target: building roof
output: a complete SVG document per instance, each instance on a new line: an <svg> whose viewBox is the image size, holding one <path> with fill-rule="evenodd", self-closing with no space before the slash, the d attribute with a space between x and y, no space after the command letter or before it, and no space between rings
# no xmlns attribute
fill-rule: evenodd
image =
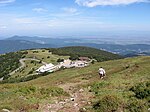
<svg viewBox="0 0 150 112"><path fill-rule="evenodd" d="M45 72L50 70L54 68L55 66L51 63L49 64L47 64L42 66L37 70L35 71L41 72Z"/></svg>

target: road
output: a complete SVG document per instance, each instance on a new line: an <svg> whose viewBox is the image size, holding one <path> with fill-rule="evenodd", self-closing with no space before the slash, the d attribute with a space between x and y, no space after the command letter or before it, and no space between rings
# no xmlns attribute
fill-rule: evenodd
<svg viewBox="0 0 150 112"><path fill-rule="evenodd" d="M40 62L42 60L31 58L22 58L24 59L20 59L19 61L21 64L21 66L15 70L10 73L9 74L9 75L13 75L14 74L21 69L25 67L26 67L26 65L24 61L30 60L31 61L36 61ZM48 64L47 63L42 61L41 63L44 65ZM3 78L4 77L0 78L0 81L4 80L3 79Z"/></svg>

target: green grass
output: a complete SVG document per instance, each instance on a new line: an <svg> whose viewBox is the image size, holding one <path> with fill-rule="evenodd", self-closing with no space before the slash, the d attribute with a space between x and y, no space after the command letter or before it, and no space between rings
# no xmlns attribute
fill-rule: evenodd
<svg viewBox="0 0 150 112"><path fill-rule="evenodd" d="M42 67L42 64L36 61L33 62L35 63L31 63L30 59L29 61L28 59L26 62L25 60L26 66L26 67L22 69L21 69L9 78L18 78L30 75L29 72L32 71L34 72L32 73L36 73L35 70L37 70L41 65Z"/></svg>
<svg viewBox="0 0 150 112"><path fill-rule="evenodd" d="M1 92L0 93L0 110L4 108L7 108L14 111L18 111L21 107L23 107L28 110L26 111L30 111L32 110L36 111L36 109L34 109L34 105L39 104L44 104L47 102L52 102L54 97L58 97L67 96L68 94L62 90L63 89L57 87L58 82L65 83L73 82L77 81L88 80L87 83L82 86L82 87L86 88L90 86L91 86L91 90L88 92L92 91L95 96L96 97L90 100L94 103L89 107L90 112L93 112L98 111L97 108L101 109L101 108L105 109L109 106L110 110L114 108L108 105L112 103L112 102L116 103L114 107L119 110L125 112L136 112L137 108L141 109L142 112L147 112L144 110L148 109L147 103L147 99L137 99L134 92L129 89L133 87L139 83L146 82L150 80L150 63L150 57L134 57L136 58L131 58L109 61L92 64L90 66L83 68L76 68L61 70L46 76L41 77L37 79L26 82L21 83L7 84L1 84L0 87ZM107 77L103 80L100 80L98 74L98 68L102 66L103 67L104 67L107 73ZM105 103L102 107L98 105L105 101ZM112 99L109 103L107 100L109 96ZM93 108L93 107L97 102L98 106L99 107ZM139 105L142 105L142 107L139 107ZM130 106L129 104L128 102L130 102ZM27 107L31 107L29 108L27 109Z"/></svg>
<svg viewBox="0 0 150 112"><path fill-rule="evenodd" d="M57 61L59 59L67 59L70 57L68 56L61 56L55 55L50 52L49 51L49 50L42 49L39 49L35 50L27 50L28 53L25 55L25 58L36 58L45 62L48 63L58 64ZM25 60L26 66L26 67L21 69L18 71L13 75L9 78L9 80L12 79L10 80L16 79L20 79L20 78L29 76L37 72L36 71L41 65L42 67L42 64L36 61L32 61L28 60L26 62Z"/></svg>
<svg viewBox="0 0 150 112"><path fill-rule="evenodd" d="M60 58L61 59L67 59L70 57L68 56L63 56L55 55L50 52L48 51L50 50L42 49L37 49L35 50L26 50L28 51L28 55L27 53L26 58L33 58L34 57L45 62L50 63L57 64L57 60Z"/></svg>

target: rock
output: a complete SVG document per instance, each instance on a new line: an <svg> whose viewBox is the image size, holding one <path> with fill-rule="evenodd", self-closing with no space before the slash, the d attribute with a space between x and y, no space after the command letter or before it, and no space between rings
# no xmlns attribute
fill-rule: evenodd
<svg viewBox="0 0 150 112"><path fill-rule="evenodd" d="M78 106L78 103L76 103L75 102L74 107Z"/></svg>
<svg viewBox="0 0 150 112"><path fill-rule="evenodd" d="M58 101L55 101L55 104L58 104Z"/></svg>
<svg viewBox="0 0 150 112"><path fill-rule="evenodd" d="M88 86L88 90L91 90L91 86Z"/></svg>
<svg viewBox="0 0 150 112"><path fill-rule="evenodd" d="M67 102L70 100L68 99L63 100L66 102Z"/></svg>
<svg viewBox="0 0 150 112"><path fill-rule="evenodd" d="M69 95L72 97L74 97L74 94Z"/></svg>
<svg viewBox="0 0 150 112"><path fill-rule="evenodd" d="M75 101L75 98L70 98L71 101Z"/></svg>
<svg viewBox="0 0 150 112"><path fill-rule="evenodd" d="M76 93L73 95L76 99L78 96L78 94Z"/></svg>
<svg viewBox="0 0 150 112"><path fill-rule="evenodd" d="M89 106L91 103L92 102L88 102Z"/></svg>
<svg viewBox="0 0 150 112"><path fill-rule="evenodd" d="M82 101L82 103L86 103L86 101Z"/></svg>
<svg viewBox="0 0 150 112"><path fill-rule="evenodd" d="M87 111L86 108L82 108L81 107L80 112L86 112Z"/></svg>
<svg viewBox="0 0 150 112"><path fill-rule="evenodd" d="M49 104L46 106L49 108L53 107Z"/></svg>
<svg viewBox="0 0 150 112"><path fill-rule="evenodd" d="M83 108L83 111L86 111L86 108Z"/></svg>
<svg viewBox="0 0 150 112"><path fill-rule="evenodd" d="M80 89L79 92L84 92L84 90L82 89Z"/></svg>
<svg viewBox="0 0 150 112"><path fill-rule="evenodd" d="M7 112L11 112L7 109L2 109L2 111Z"/></svg>
<svg viewBox="0 0 150 112"><path fill-rule="evenodd" d="M64 105L66 102L60 102L58 103Z"/></svg>

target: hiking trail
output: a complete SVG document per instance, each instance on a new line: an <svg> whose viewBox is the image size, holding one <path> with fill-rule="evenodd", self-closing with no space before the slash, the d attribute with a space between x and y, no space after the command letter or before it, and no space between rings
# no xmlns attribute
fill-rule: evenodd
<svg viewBox="0 0 150 112"><path fill-rule="evenodd" d="M55 99L55 103L50 104L46 104L43 108L42 111L47 112L79 112L79 111L81 108L86 111L87 110L83 107L86 105L90 105L91 103L90 99L93 97L92 93L89 92L88 88L80 88L79 86L83 84L87 84L88 80L81 80L81 81L73 83L67 83L58 85L58 87L62 88L62 89L68 93L69 93L70 97L64 99L60 101L56 100Z"/></svg>

